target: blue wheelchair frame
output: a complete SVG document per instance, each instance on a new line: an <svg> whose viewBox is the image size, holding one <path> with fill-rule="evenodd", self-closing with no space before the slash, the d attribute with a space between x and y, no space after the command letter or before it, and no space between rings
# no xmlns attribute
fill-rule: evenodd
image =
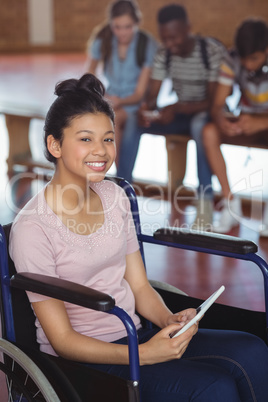
<svg viewBox="0 0 268 402"><path fill-rule="evenodd" d="M268 264L261 256L257 254L258 247L254 242L232 236L213 233L202 232L177 228L166 228L158 229L152 236L143 234L141 230L141 226L138 203L134 188L127 182L123 179L119 179L118 183L125 191L130 201L133 217L143 259L145 264L145 260L143 244L146 243L188 250L225 257L254 262L262 272L264 283L265 312L266 318L266 330L267 332L268 314ZM268 332L267 339L268 341Z"/></svg>

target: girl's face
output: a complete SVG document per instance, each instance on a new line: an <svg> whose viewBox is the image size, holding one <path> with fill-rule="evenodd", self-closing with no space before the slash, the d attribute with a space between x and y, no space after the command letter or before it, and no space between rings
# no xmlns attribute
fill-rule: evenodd
<svg viewBox="0 0 268 402"><path fill-rule="evenodd" d="M116 155L114 126L109 117L101 113L93 114L89 113L75 118L71 121L71 125L63 130L63 140L61 145L56 141L58 148L58 154L53 156L58 157L57 167L64 175L63 177L68 180L69 177L74 183L76 178L88 179L91 182L99 182L104 179L105 175L112 165Z"/></svg>
<svg viewBox="0 0 268 402"><path fill-rule="evenodd" d="M133 36L137 30L138 26L136 22L128 15L122 15L124 16L117 17L112 19L111 24L111 28L113 33L117 38L118 42L121 44L128 44L132 41Z"/></svg>

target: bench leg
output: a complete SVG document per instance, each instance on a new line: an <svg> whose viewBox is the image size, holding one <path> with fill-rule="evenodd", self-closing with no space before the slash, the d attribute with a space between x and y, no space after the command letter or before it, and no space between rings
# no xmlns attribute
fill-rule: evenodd
<svg viewBox="0 0 268 402"><path fill-rule="evenodd" d="M7 160L8 169L8 173L12 173L14 164L17 162L20 162L20 160L24 160L32 157L29 141L29 130L31 118L30 117L18 116L5 114L6 125L9 137L9 154Z"/></svg>
<svg viewBox="0 0 268 402"><path fill-rule="evenodd" d="M169 185L172 191L175 191L182 183L185 175L186 167L187 148L188 140L179 142L170 138L166 135L166 145L168 161Z"/></svg>

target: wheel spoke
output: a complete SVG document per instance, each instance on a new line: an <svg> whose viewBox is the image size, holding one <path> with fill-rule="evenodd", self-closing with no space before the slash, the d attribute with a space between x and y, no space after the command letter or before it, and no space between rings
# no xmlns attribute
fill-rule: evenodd
<svg viewBox="0 0 268 402"><path fill-rule="evenodd" d="M0 360L0 370L5 374L8 396L8 402L32 402L36 401L41 402L51 401L60 402L59 398L44 375L32 360L19 349L11 343L0 338L0 351L3 363Z"/></svg>

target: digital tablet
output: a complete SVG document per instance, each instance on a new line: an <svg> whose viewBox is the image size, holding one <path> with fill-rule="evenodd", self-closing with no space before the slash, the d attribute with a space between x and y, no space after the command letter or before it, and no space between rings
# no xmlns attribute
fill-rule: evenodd
<svg viewBox="0 0 268 402"><path fill-rule="evenodd" d="M193 325L196 321L200 320L203 315L208 309L222 293L225 289L225 286L222 285L219 289L215 292L197 308L196 311L197 313L195 317L186 324L177 332L173 335L171 335L172 338L177 336L183 333L184 332Z"/></svg>

